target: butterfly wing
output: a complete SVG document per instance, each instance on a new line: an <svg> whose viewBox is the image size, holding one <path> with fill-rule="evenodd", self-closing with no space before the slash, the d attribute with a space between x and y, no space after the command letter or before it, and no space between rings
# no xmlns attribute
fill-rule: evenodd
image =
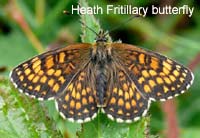
<svg viewBox="0 0 200 138"><path fill-rule="evenodd" d="M105 112L110 119L115 120L118 122L122 122L131 123L132 121L136 121L140 119L141 116L145 116L148 110L151 101L145 98L136 88L134 83L125 72L121 67L116 67L117 74L112 76L112 83L110 83L109 90L110 96L107 103L106 107L103 108L103 112Z"/></svg>
<svg viewBox="0 0 200 138"><path fill-rule="evenodd" d="M182 93L191 86L194 77L191 71L182 65L164 56L157 53L130 45L121 43L114 43L112 44L111 44L113 51L113 57L126 71L130 76L131 80L133 81L136 86L137 90L139 90L145 97L149 98L154 101L157 100L165 101L166 99L170 99Z"/></svg>
<svg viewBox="0 0 200 138"><path fill-rule="evenodd" d="M90 62L86 67L79 72L71 81L68 86L64 91L61 96L57 99L57 108L63 118L67 118L69 121L81 123L83 122L87 122L96 117L98 109L96 102L96 93L94 84L95 80L95 79L92 74L93 73L95 72L91 66Z"/></svg>
<svg viewBox="0 0 200 138"><path fill-rule="evenodd" d="M15 87L19 89L19 91L26 94L39 99L41 100L46 99L51 99L56 97L59 93L63 91L69 83L75 74L88 62L89 58L89 50L91 46L91 44L74 44L76 45L71 45L64 48L59 49L50 51L37 56L19 65L15 68L14 68L10 74L11 81L14 83Z"/></svg>

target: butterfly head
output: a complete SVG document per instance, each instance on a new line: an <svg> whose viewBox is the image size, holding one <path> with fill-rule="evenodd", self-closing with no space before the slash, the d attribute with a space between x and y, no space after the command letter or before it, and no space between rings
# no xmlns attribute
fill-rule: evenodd
<svg viewBox="0 0 200 138"><path fill-rule="evenodd" d="M97 35L96 40L95 38L96 42L107 42L108 40L108 36L107 38L108 33L102 30L101 29Z"/></svg>

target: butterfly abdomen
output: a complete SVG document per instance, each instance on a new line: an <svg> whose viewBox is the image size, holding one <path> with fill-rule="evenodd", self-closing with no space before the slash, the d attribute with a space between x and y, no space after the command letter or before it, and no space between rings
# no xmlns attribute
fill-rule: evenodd
<svg viewBox="0 0 200 138"><path fill-rule="evenodd" d="M108 79L107 77L105 68L101 67L100 67L97 72L96 79L96 90L97 94L96 92L97 100L97 105L100 107L104 107L105 105L106 95L107 89Z"/></svg>

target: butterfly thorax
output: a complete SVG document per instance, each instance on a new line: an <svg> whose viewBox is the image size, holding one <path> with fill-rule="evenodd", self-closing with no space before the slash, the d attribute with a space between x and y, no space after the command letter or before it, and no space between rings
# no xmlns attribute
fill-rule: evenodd
<svg viewBox="0 0 200 138"><path fill-rule="evenodd" d="M110 59L111 55L111 51L107 43L108 39L106 36L108 34L104 33L106 32L100 31L96 38L96 42L92 49L92 53L91 58L92 56L92 61L98 64L105 64L105 63L110 61L111 57Z"/></svg>

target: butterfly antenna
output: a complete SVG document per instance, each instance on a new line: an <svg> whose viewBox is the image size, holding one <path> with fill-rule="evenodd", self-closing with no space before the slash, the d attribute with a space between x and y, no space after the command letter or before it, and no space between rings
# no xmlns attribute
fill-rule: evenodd
<svg viewBox="0 0 200 138"><path fill-rule="evenodd" d="M142 17L145 15L141 14L137 14L137 15L132 16L118 25L113 28L108 32L104 35L107 35L112 32L124 25L126 24L133 19L137 18L138 17Z"/></svg>
<svg viewBox="0 0 200 138"><path fill-rule="evenodd" d="M83 22L79 20L79 23L84 26L90 30L96 35L98 36L98 33L93 30L92 28L88 26ZM67 15L71 15L71 13L69 11L65 10L62 12Z"/></svg>
<svg viewBox="0 0 200 138"><path fill-rule="evenodd" d="M91 31L98 36L98 33L94 31L91 27L88 26L83 22L79 20L80 23Z"/></svg>

